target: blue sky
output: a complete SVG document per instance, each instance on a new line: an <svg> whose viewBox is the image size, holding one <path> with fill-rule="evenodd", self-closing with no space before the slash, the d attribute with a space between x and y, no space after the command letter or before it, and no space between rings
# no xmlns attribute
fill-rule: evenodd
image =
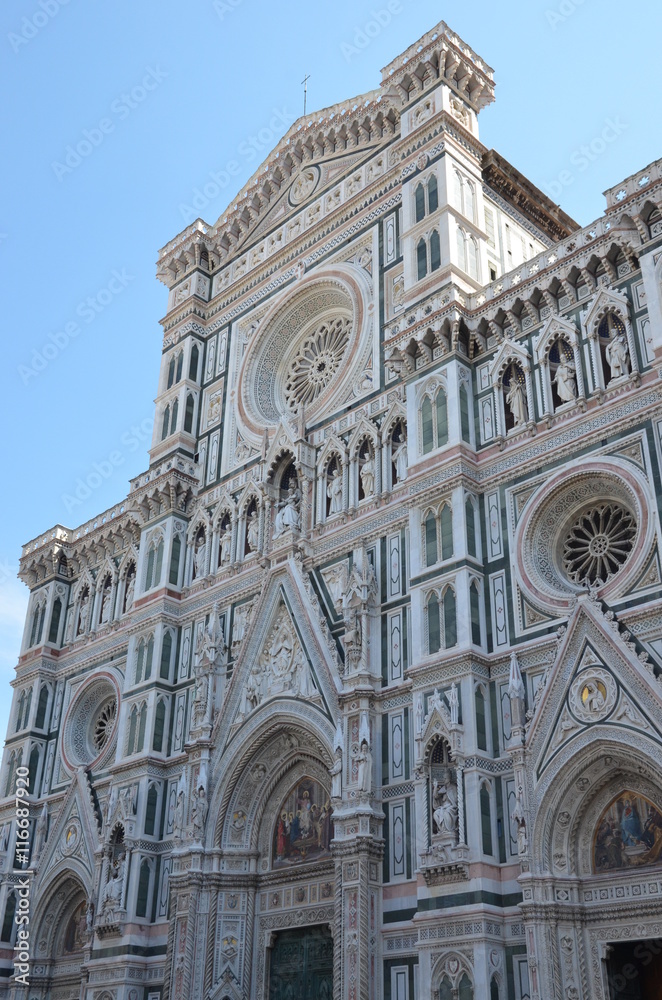
<svg viewBox="0 0 662 1000"><path fill-rule="evenodd" d="M0 273L3 286L4 358L1 374L5 432L0 559L0 731L5 732L11 679L20 641L27 591L15 578L21 545L57 522L74 527L125 497L129 478L146 468L161 343L160 320L166 309L166 289L155 280L156 252L198 214L213 223L302 108L302 78L309 72L308 111L313 111L379 86L381 68L442 18L496 70L497 102L480 115L481 141L497 150L584 225L603 213L602 191L662 155L655 44L662 32L662 9L650 0L623 5L612 0L515 0L434 3L429 0L340 0L310 5L260 0L84 0L7 0L0 9L0 87L3 95L0 224ZM226 176L229 162L238 164L233 177Z"/></svg>

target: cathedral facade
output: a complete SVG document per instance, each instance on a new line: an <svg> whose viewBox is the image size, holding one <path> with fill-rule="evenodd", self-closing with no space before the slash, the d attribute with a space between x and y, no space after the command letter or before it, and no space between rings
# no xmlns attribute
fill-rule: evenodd
<svg viewBox="0 0 662 1000"><path fill-rule="evenodd" d="M19 570L30 597L0 778L0 990L32 1000L600 1000L657 997L662 965L662 576L659 502L662 458L662 162L653 163L607 192L604 216L582 229L479 137L478 116L495 94L492 69L442 22L386 67L376 90L297 121L215 225L196 220L159 252L157 275L169 290L149 468L131 482L127 499L77 529L56 526L24 547Z"/></svg>

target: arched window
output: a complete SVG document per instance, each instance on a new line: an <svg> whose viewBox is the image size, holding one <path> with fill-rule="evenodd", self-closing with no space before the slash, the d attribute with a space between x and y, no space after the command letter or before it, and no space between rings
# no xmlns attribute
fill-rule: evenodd
<svg viewBox="0 0 662 1000"><path fill-rule="evenodd" d="M141 752L144 747L145 732L146 728L147 706L144 701L140 709L138 720L137 751L137 752Z"/></svg>
<svg viewBox="0 0 662 1000"><path fill-rule="evenodd" d="M183 351L180 351L177 357L177 364L175 381L176 383L180 381L182 376L183 362Z"/></svg>
<svg viewBox="0 0 662 1000"><path fill-rule="evenodd" d="M146 859L141 862L137 894L136 907L136 917L145 917L147 912L150 878L150 864Z"/></svg>
<svg viewBox="0 0 662 1000"><path fill-rule="evenodd" d="M10 892L7 897L0 940L11 944L14 927L14 921L16 910L16 896L15 892Z"/></svg>
<svg viewBox="0 0 662 1000"><path fill-rule="evenodd" d="M156 752L162 752L163 748L164 729L165 725L166 707L163 699L159 699L156 706L152 749Z"/></svg>
<svg viewBox="0 0 662 1000"><path fill-rule="evenodd" d="M194 399L192 394L187 394L186 403L184 425L184 432L191 433L193 424L194 406Z"/></svg>
<svg viewBox="0 0 662 1000"><path fill-rule="evenodd" d="M466 974L463 974L459 984L458 996L458 1000L474 1000L474 991L471 982Z"/></svg>
<svg viewBox="0 0 662 1000"><path fill-rule="evenodd" d="M482 843L483 853L489 856L493 856L490 791L486 784L483 784L480 791L480 804Z"/></svg>
<svg viewBox="0 0 662 1000"><path fill-rule="evenodd" d="M32 619L32 624L30 640L30 647L37 645L41 642L45 614L46 604L45 600L40 600L34 607Z"/></svg>
<svg viewBox="0 0 662 1000"><path fill-rule="evenodd" d="M419 183L416 188L415 195L415 219L418 224L425 216L425 191L422 183Z"/></svg>
<svg viewBox="0 0 662 1000"><path fill-rule="evenodd" d="M145 681L150 680L153 662L154 644L154 636L150 635L146 646L145 667L145 673L144 677Z"/></svg>
<svg viewBox="0 0 662 1000"><path fill-rule="evenodd" d="M466 235L462 229L458 227L456 231L457 249L457 262L459 267L462 271L467 272L466 245Z"/></svg>
<svg viewBox="0 0 662 1000"><path fill-rule="evenodd" d="M436 435L437 437L436 446L441 447L448 443L448 420L447 399L446 394L442 388L439 388L435 401L436 421Z"/></svg>
<svg viewBox="0 0 662 1000"><path fill-rule="evenodd" d="M420 280L426 276L427 272L427 247L424 239L421 239L417 245L417 279Z"/></svg>
<svg viewBox="0 0 662 1000"><path fill-rule="evenodd" d="M171 406L167 405L163 413L162 427L162 431L161 440L163 441L168 436L170 423L170 407Z"/></svg>
<svg viewBox="0 0 662 1000"><path fill-rule="evenodd" d="M173 541L170 566L169 575L169 583L176 586L178 584L181 553L181 538L179 535L175 535Z"/></svg>
<svg viewBox="0 0 662 1000"><path fill-rule="evenodd" d="M431 175L428 181L427 187L428 203L428 213L434 213L438 209L438 187L437 180L435 175Z"/></svg>
<svg viewBox="0 0 662 1000"><path fill-rule="evenodd" d="M440 622L440 613L438 597L436 593L432 593L428 598L427 603L428 635L428 653L431 654L438 652L441 647Z"/></svg>
<svg viewBox="0 0 662 1000"><path fill-rule="evenodd" d="M136 662L135 681L136 685L142 681L145 661L145 641L142 637L138 644Z"/></svg>
<svg viewBox="0 0 662 1000"><path fill-rule="evenodd" d="M35 722L35 727L39 729L44 729L46 722L46 714L49 698L49 689L46 685L42 685L39 696Z"/></svg>
<svg viewBox="0 0 662 1000"><path fill-rule="evenodd" d="M189 370L189 379L193 381L197 381L198 373L199 351L198 346L194 344L191 351Z"/></svg>
<svg viewBox="0 0 662 1000"><path fill-rule="evenodd" d="M425 519L425 540L426 566L431 566L435 565L438 559L437 542L437 524L436 519L433 513L429 512Z"/></svg>
<svg viewBox="0 0 662 1000"><path fill-rule="evenodd" d="M162 679L169 679L170 673L170 667L172 648L172 634L167 630L163 638L161 654L160 669L159 673Z"/></svg>
<svg viewBox="0 0 662 1000"><path fill-rule="evenodd" d="M421 408L422 430L422 451L425 454L433 450L434 446L434 435L432 415L432 402L429 396L426 395L423 399Z"/></svg>
<svg viewBox="0 0 662 1000"><path fill-rule="evenodd" d="M469 274L473 279L478 280L479 274L479 249L477 241L472 235L467 241L467 270Z"/></svg>
<svg viewBox="0 0 662 1000"><path fill-rule="evenodd" d="M445 590L442 603L443 611L443 622L444 648L451 648L457 644L456 600L453 588L449 586Z"/></svg>
<svg viewBox="0 0 662 1000"><path fill-rule="evenodd" d="M16 768L20 765L22 758L22 752L16 753L16 751L12 751L9 758L7 776L5 788L5 797L12 795L15 791Z"/></svg>
<svg viewBox="0 0 662 1000"><path fill-rule="evenodd" d="M449 504L444 504L441 511L440 521L441 533L441 541L442 559L446 560L452 557L453 553L453 537L452 510Z"/></svg>
<svg viewBox="0 0 662 1000"><path fill-rule="evenodd" d="M146 806L144 830L145 834L149 836L153 836L155 831L156 819L156 812L158 800L158 789L153 783L149 788L146 802Z"/></svg>
<svg viewBox="0 0 662 1000"><path fill-rule="evenodd" d="M469 498L465 502L465 510L467 541L467 550L469 555L475 558L477 554L476 529L475 516L475 510L473 501Z"/></svg>
<svg viewBox="0 0 662 1000"><path fill-rule="evenodd" d="M168 368L167 388L170 389L174 383L175 375L175 359L173 355L170 360Z"/></svg>
<svg viewBox="0 0 662 1000"><path fill-rule="evenodd" d="M464 186L464 205L463 207L464 215L473 222L475 222L475 191L473 183L469 180L466 180Z"/></svg>
<svg viewBox="0 0 662 1000"><path fill-rule="evenodd" d="M464 211L463 178L459 170L454 169L454 198L455 206L462 214Z"/></svg>
<svg viewBox="0 0 662 1000"><path fill-rule="evenodd" d="M470 586L470 607L472 643L476 645L481 645L482 637L481 633L480 612L480 597L477 583L473 581Z"/></svg>
<svg viewBox="0 0 662 1000"><path fill-rule="evenodd" d="M463 441L471 444L470 416L469 413L469 401L468 392L466 386L462 384L459 390L459 398L461 429L461 436Z"/></svg>
<svg viewBox="0 0 662 1000"><path fill-rule="evenodd" d="M440 238L438 230L434 230L430 237L430 270L433 272L439 268L441 263Z"/></svg>
<svg viewBox="0 0 662 1000"><path fill-rule="evenodd" d="M439 1000L453 1000L453 992L452 985L448 977L444 976L440 983L439 996Z"/></svg>
<svg viewBox="0 0 662 1000"><path fill-rule="evenodd" d="M478 749L487 752L487 729L486 710L485 695L482 687L478 686L475 691L476 730Z"/></svg>
<svg viewBox="0 0 662 1000"><path fill-rule="evenodd" d="M151 544L148 553L145 584L145 590L151 589L160 583L161 577L164 547L163 537L159 537L158 542L155 538Z"/></svg>
<svg viewBox="0 0 662 1000"><path fill-rule="evenodd" d="M36 744L31 750L28 762L28 771L29 769L28 780L29 784L28 786L30 795L34 797L38 795L37 783L40 758L40 748Z"/></svg>
<svg viewBox="0 0 662 1000"><path fill-rule="evenodd" d="M26 692L24 690L20 695L18 702L18 708L17 712L16 721L15 732L19 732L23 727L23 717L25 705Z"/></svg>
<svg viewBox="0 0 662 1000"><path fill-rule="evenodd" d="M500 997L498 983L495 977L492 977L490 987L490 1000L500 1000Z"/></svg>
<svg viewBox="0 0 662 1000"><path fill-rule="evenodd" d="M59 597L54 600L49 630L48 639L49 644L55 645L57 642L62 611L62 602Z"/></svg>
<svg viewBox="0 0 662 1000"><path fill-rule="evenodd" d="M178 412L178 401L179 400L175 399L172 409L172 416L170 428L170 434L174 434L177 428Z"/></svg>
<svg viewBox="0 0 662 1000"><path fill-rule="evenodd" d="M138 709L135 704L131 710L129 716L129 729L127 743L127 755L131 755L135 752L137 725Z"/></svg>

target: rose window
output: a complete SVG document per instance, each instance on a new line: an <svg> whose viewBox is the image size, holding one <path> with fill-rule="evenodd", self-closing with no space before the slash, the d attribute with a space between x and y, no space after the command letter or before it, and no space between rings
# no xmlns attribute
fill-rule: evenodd
<svg viewBox="0 0 662 1000"><path fill-rule="evenodd" d="M314 402L330 382L338 369L349 340L352 324L348 317L340 317L334 320L324 322L311 334L307 336L296 356L291 363L285 388L285 396L287 404L291 409Z"/></svg>
<svg viewBox="0 0 662 1000"><path fill-rule="evenodd" d="M92 734L92 741L94 746L98 753L102 751L109 741L114 725L117 712L117 700L113 697L106 702L101 708L97 714L93 723Z"/></svg>
<svg viewBox="0 0 662 1000"><path fill-rule="evenodd" d="M579 585L604 585L620 570L632 550L637 531L634 516L618 504L609 503L591 508L580 515L573 524L564 540L562 562L564 571L570 580Z"/></svg>

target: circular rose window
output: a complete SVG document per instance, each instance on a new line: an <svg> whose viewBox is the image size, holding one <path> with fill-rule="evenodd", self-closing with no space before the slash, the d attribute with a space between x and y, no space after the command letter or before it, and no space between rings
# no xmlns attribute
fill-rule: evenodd
<svg viewBox="0 0 662 1000"><path fill-rule="evenodd" d="M636 536L636 525L633 515L620 505L613 503L594 506L582 513L573 524L564 540L562 566L570 581L580 585L603 585L613 578L628 558Z"/></svg>
<svg viewBox="0 0 662 1000"><path fill-rule="evenodd" d="M97 677L79 691L69 707L64 724L63 745L63 752L66 762L71 766L89 765L98 759L108 748L116 729L118 709L118 693L114 682L108 675Z"/></svg>

